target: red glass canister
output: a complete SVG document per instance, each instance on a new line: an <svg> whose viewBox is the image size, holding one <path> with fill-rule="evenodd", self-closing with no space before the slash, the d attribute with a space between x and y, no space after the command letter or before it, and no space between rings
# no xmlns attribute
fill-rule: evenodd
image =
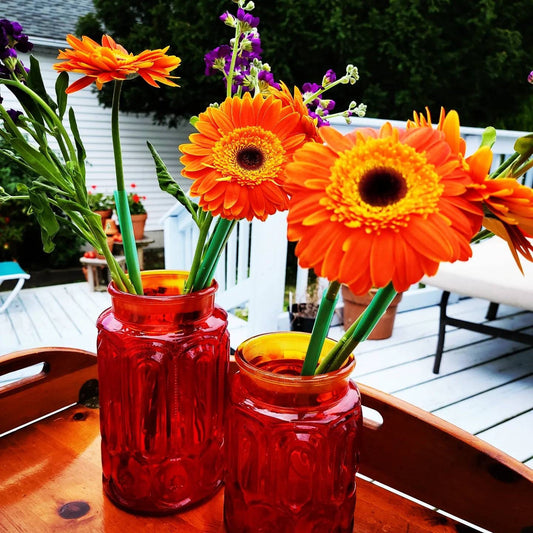
<svg viewBox="0 0 533 533"><path fill-rule="evenodd" d="M237 371L231 376L226 431L226 468L224 518L228 533L353 533L356 494L356 474L359 462L359 443L362 425L360 394L355 383L349 379L355 365L353 356L341 370L317 376L299 376L309 340L309 334L292 332L267 334L251 338L240 345L235 354ZM323 354L327 353L334 343L328 339L325 344Z"/></svg>
<svg viewBox="0 0 533 533"><path fill-rule="evenodd" d="M226 312L215 304L216 281L207 289L185 295L181 293L187 272L149 271L141 273L145 295L139 296L120 292L112 282L108 288L113 306L101 314L97 322L98 332L97 349L102 447L103 482L105 493L115 504L132 512L144 514L165 514L174 512L209 498L222 484L224 467L222 455L223 444L225 388L229 356L229 338Z"/></svg>

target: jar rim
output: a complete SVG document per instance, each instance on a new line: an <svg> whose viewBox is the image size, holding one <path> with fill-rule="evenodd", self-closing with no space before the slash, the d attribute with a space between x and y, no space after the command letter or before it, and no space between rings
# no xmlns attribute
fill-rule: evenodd
<svg viewBox="0 0 533 533"><path fill-rule="evenodd" d="M356 360L352 353L340 369L322 374L308 376L279 374L258 367L251 363L246 357L246 351L265 338L270 338L279 337L281 340L287 336L300 339L304 337L310 338L311 334L303 332L292 332L273 332L260 334L249 338L241 343L237 348L235 355L235 359L237 366L248 374L261 380L261 381L279 385L299 387L310 387L321 386L332 381L345 379L352 373L356 365ZM334 339L326 338L324 345L323 353L329 346L333 347L336 342Z"/></svg>
<svg viewBox="0 0 533 533"><path fill-rule="evenodd" d="M184 301L191 298L196 298L204 296L208 296L214 293L218 290L218 285L217 281L213 279L212 283L209 287L193 292L185 294L159 295L138 295L125 292L117 288L114 281L110 282L107 289L111 297L128 298L135 298L137 302L144 302L148 304L158 302L160 303L167 300L174 301L177 299ZM141 279L146 278L160 276L173 276L185 280L188 275L188 271L174 270L168 270L163 269L159 270L149 270L141 271Z"/></svg>

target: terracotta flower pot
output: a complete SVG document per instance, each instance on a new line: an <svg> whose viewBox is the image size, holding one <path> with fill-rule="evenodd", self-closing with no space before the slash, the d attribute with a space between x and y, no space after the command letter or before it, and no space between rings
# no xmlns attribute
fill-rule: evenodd
<svg viewBox="0 0 533 533"><path fill-rule="evenodd" d="M144 231L147 218L147 214L146 213L142 214L137 214L131 215L132 222L133 228L134 236L136 240L141 240L144 236Z"/></svg>
<svg viewBox="0 0 533 533"><path fill-rule="evenodd" d="M97 214L101 217L102 223L102 227L105 228L106 222L107 220L111 218L113 212L111 208L107 210L98 210L93 212Z"/></svg>
<svg viewBox="0 0 533 533"><path fill-rule="evenodd" d="M369 304L377 291L373 288L368 294L362 295L355 295L348 287L343 285L342 288L342 295L344 303L344 329L347 330L352 324L363 312ZM367 339L376 340L389 338L392 334L396 314L398 305L402 298L402 293L398 293L395 297L384 314L375 327Z"/></svg>

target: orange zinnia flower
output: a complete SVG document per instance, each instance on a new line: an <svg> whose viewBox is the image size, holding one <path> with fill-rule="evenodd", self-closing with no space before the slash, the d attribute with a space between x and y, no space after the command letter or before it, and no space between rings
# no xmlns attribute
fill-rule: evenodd
<svg viewBox="0 0 533 533"><path fill-rule="evenodd" d="M66 40L72 48L60 52L58 58L66 61L54 65L54 70L79 73L86 75L67 87L66 93L72 93L82 89L95 82L98 89L102 88L103 84L115 80L124 80L139 75L152 86L159 87L158 82L171 86L177 86L171 79L170 72L179 66L181 59L175 56L167 56L166 53L169 47L156 50L146 50L137 55L133 55L107 35L102 36L102 46L84 35L81 40L72 35L67 35Z"/></svg>
<svg viewBox="0 0 533 533"><path fill-rule="evenodd" d="M179 149L184 155L180 158L184 166L182 173L185 177L195 180L190 189L191 196L200 196L199 205L215 216L219 215L227 219L257 218L264 221L268 215L288 208L288 198L281 186L285 179L285 169L295 150L305 142L306 136L300 122L300 115L273 96L265 98L260 95L253 97L247 92L243 97L227 98L219 108L211 107L201 114L195 126L198 131L190 136L191 144L180 145Z"/></svg>
<svg viewBox="0 0 533 533"><path fill-rule="evenodd" d="M347 284L355 294L363 294L373 287L383 287L391 281L397 292L405 290L425 274L434 275L441 261L467 260L471 255L470 240L480 226L482 215L481 209L463 198L471 181L469 173L464 170L461 159L452 152L443 132L427 127L413 127L405 131L399 130L386 123L379 132L369 129L361 129L344 136L333 128L323 127L320 132L326 144L309 143L295 153L294 161L288 165L285 187L291 197L288 218L288 235L290 241L298 241L296 253L303 268L313 268L318 275Z"/></svg>

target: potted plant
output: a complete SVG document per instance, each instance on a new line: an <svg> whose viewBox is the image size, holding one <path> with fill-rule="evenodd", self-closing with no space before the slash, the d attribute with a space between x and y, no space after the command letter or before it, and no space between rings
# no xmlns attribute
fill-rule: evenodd
<svg viewBox="0 0 533 533"><path fill-rule="evenodd" d="M88 204L92 211L101 216L102 223L102 227L105 228L107 219L111 218L115 205L113 196L102 192L96 192L97 186L93 184L88 191Z"/></svg>
<svg viewBox="0 0 533 533"><path fill-rule="evenodd" d="M319 306L321 294L321 288L316 280L311 283L308 286L302 301L292 302L292 294L290 294L289 305L290 330L311 333L313 328Z"/></svg>
<svg viewBox="0 0 533 533"><path fill-rule="evenodd" d="M133 183L129 186L134 190L128 193L128 201L133 227L134 236L136 240L142 239L144 235L144 231L147 218L147 213L142 201L146 199L146 196L141 196L135 192L136 185Z"/></svg>
<svg viewBox="0 0 533 533"><path fill-rule="evenodd" d="M341 292L344 304L343 317L343 327L346 332L355 320L361 315L371 302L377 292L377 289L371 289L368 293L361 295L355 295L346 285L342 285ZM398 293L393 299L384 314L380 319L368 337L371 340L377 340L389 338L392 334L397 308L402 298L402 293Z"/></svg>

